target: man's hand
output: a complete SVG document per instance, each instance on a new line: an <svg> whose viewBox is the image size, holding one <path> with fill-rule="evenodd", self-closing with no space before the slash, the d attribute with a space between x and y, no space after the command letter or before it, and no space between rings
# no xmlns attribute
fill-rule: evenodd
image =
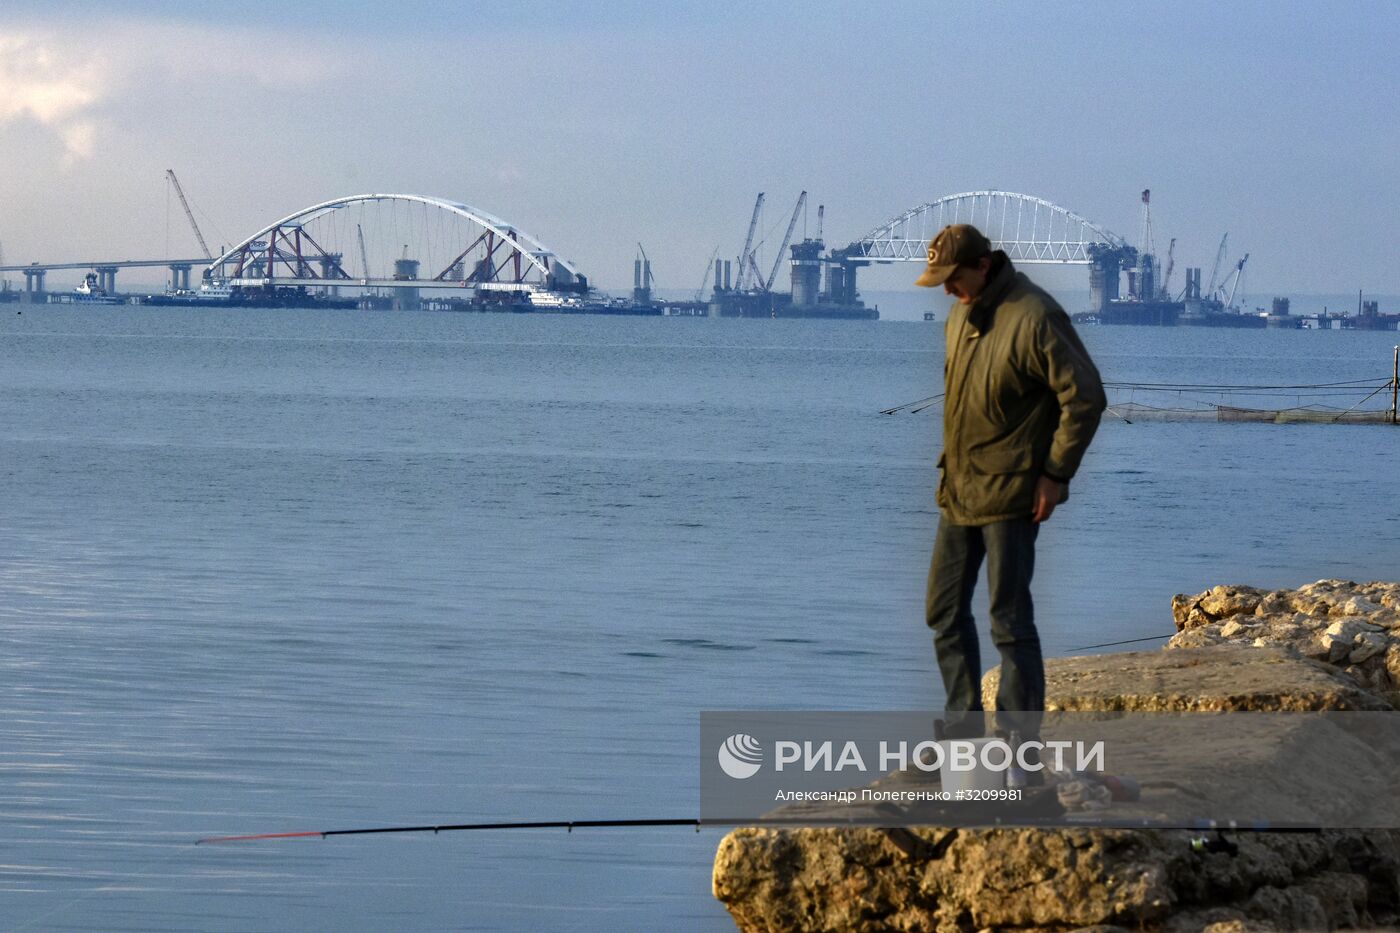
<svg viewBox="0 0 1400 933"><path fill-rule="evenodd" d="M1061 483L1046 476L1040 476L1037 482L1034 493L1033 513L1032 517L1034 522L1040 523L1049 519L1056 506L1065 499L1065 484Z"/></svg>

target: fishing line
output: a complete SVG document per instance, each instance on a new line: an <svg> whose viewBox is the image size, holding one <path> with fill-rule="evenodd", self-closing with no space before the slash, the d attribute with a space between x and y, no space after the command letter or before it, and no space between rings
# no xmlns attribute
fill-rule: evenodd
<svg viewBox="0 0 1400 933"><path fill-rule="evenodd" d="M1341 418L1355 410L1375 395L1387 388L1391 388L1394 383L1388 382L1384 385L1379 387L1351 408L1338 415L1333 422L1340 421Z"/></svg>
<svg viewBox="0 0 1400 933"><path fill-rule="evenodd" d="M1374 378L1324 383L1285 385L1223 384L1150 383L1112 382L1106 381L1102 383L1105 387L1156 389L1214 389L1218 390L1239 389L1306 389L1354 386L1367 387L1375 384Z"/></svg>
<svg viewBox="0 0 1400 933"><path fill-rule="evenodd" d="M127 890L132 882L126 879L119 879L82 892L48 910L36 915L16 926L5 928L10 933L31 929L41 922L70 909L97 894ZM148 872L163 867L185 851L183 846L172 845L171 851L166 855L148 864L144 870Z"/></svg>
<svg viewBox="0 0 1400 933"><path fill-rule="evenodd" d="M881 414L893 414L904 409L924 403L935 401L943 397L943 392L938 395L927 397L892 407L878 412Z"/></svg>
<svg viewBox="0 0 1400 933"><path fill-rule="evenodd" d="M1393 384L1389 379L1379 385L1372 378L1355 380L1324 383L1283 385L1152 383L1110 382L1102 383L1105 388L1135 391L1175 393L1179 396L1199 393L1228 391L1240 395L1262 395L1287 390L1313 390L1316 395L1352 395L1368 389L1374 390L1348 412L1354 409ZM907 409L911 414L923 411L942 398L944 394L935 395L881 410L880 414L894 414Z"/></svg>
<svg viewBox="0 0 1400 933"><path fill-rule="evenodd" d="M1138 638L1073 648L1069 649L1071 652L1075 652L1099 648L1138 643L1174 637L1172 635L1163 635L1159 636L1149 636L1142 638Z"/></svg>

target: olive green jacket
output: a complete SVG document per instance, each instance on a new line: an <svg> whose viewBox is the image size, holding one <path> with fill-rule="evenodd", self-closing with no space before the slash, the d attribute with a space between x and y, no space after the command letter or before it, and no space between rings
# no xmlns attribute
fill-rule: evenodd
<svg viewBox="0 0 1400 933"><path fill-rule="evenodd" d="M946 520L962 525L979 525L1032 515L1035 485L1041 475L1069 483L1097 429L1106 401L1099 374L1061 305L1018 271L1001 252L995 254L988 285L971 305L955 303L946 322L944 441L937 501Z"/></svg>

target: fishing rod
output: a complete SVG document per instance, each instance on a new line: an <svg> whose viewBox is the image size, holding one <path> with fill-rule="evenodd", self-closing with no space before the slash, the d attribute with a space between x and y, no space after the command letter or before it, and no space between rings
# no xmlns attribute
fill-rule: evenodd
<svg viewBox="0 0 1400 933"><path fill-rule="evenodd" d="M430 832L435 835L443 832L540 829L564 829L571 834L574 829L594 828L645 827L693 827L698 834L703 826L723 827L746 826L804 827L815 826L858 827L873 825L866 821L857 820L815 819L808 817L766 817L737 819L651 818L556 821L523 821L436 825L418 825L337 830L285 832L209 837L196 840L195 845L234 843L304 838L327 838L336 836L374 835Z"/></svg>
<svg viewBox="0 0 1400 933"><path fill-rule="evenodd" d="M881 414L893 414L906 409L911 414L917 414L931 407L944 397L941 393L941 394L880 411ZM1124 415L1109 406L1108 411L1128 424L1134 423Z"/></svg>
<svg viewBox="0 0 1400 933"><path fill-rule="evenodd" d="M576 828L648 827L694 827L697 834L703 826L765 826L873 828L891 832L903 827L880 826L867 820L826 820L807 818L766 817L740 820L662 819L629 819L482 823L365 828L341 830L291 832L211 837L196 840L196 845L278 840L299 838L429 832L435 834L452 831L534 829L565 829L570 833ZM1268 833L1298 833L1317 832L1322 827L1271 824L1267 822L1228 823L1223 825L1216 821L1196 821L1190 826L1156 824L1149 820L1109 821L1093 824L1083 822L1063 823L1053 820L1021 819L1008 824L998 818L984 822L974 821L955 828L971 828L1012 825L1021 826L1074 826L1080 828L1126 828L1183 829Z"/></svg>
<svg viewBox="0 0 1400 933"><path fill-rule="evenodd" d="M632 819L575 820L571 821L526 821L433 825L421 825L334 830L269 833L198 838L195 844L211 844L280 839L343 836L430 832L434 834L453 831L512 830L525 829L565 829L570 833L576 828L653 827L693 826L698 834L704 821L698 819L639 818Z"/></svg>

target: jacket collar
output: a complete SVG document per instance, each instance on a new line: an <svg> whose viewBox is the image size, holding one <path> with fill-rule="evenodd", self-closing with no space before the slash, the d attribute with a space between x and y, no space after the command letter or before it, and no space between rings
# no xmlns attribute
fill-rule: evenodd
<svg viewBox="0 0 1400 933"><path fill-rule="evenodd" d="M990 327L993 313L996 308L1010 291L1016 279L1016 271L1011 261L1004 251L998 250L993 255L992 275L982 293L974 301L968 312L968 323L982 335Z"/></svg>

